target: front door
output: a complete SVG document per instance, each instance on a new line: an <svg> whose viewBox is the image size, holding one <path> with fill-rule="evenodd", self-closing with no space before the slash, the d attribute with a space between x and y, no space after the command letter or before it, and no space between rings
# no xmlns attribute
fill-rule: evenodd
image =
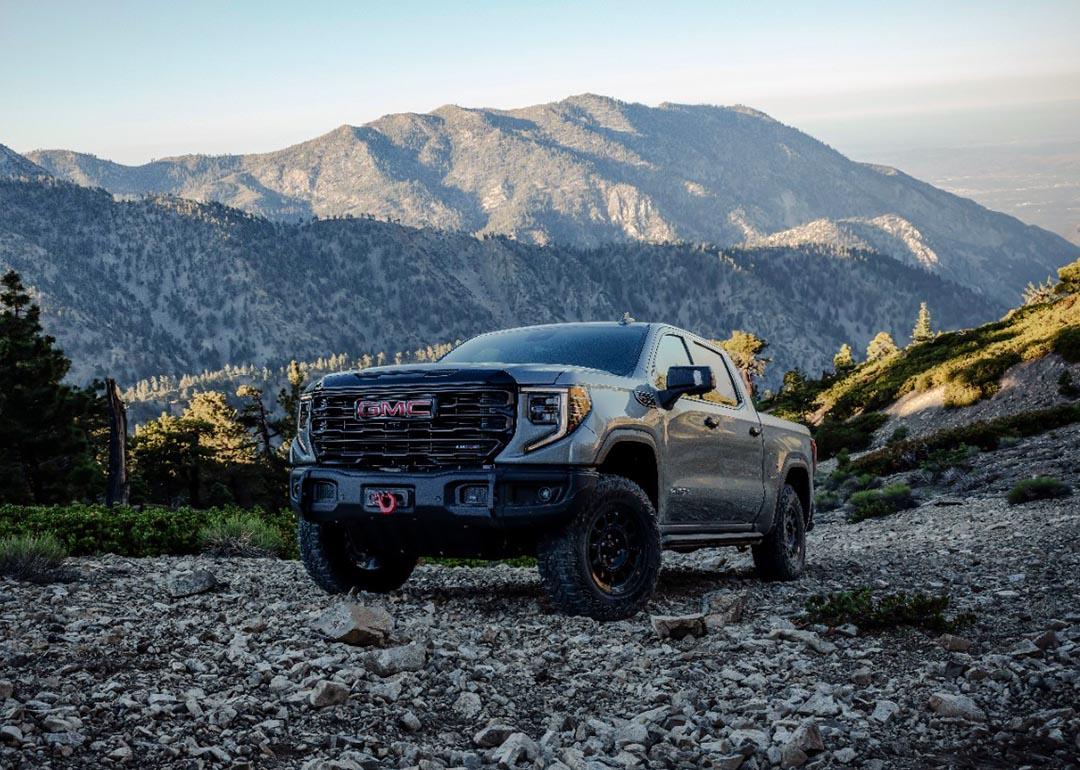
<svg viewBox="0 0 1080 770"><path fill-rule="evenodd" d="M763 464L764 444L760 422L743 389L737 388L729 367L720 353L694 340L689 346L694 365L707 365L712 369L717 387L705 396L684 399L708 412L708 420L716 447L715 462L710 464L715 470L704 497L708 498L713 521L721 525L741 526L756 520L765 497Z"/></svg>
<svg viewBox="0 0 1080 770"><path fill-rule="evenodd" d="M660 484L661 520L663 524L698 524L715 523L713 492L716 477L720 472L720 443L715 431L707 424L713 409L707 402L685 398L679 398L670 411L664 412L663 455ZM666 387L666 372L672 366L692 365L689 349L682 335L664 334L658 344L650 371L652 383L659 391Z"/></svg>

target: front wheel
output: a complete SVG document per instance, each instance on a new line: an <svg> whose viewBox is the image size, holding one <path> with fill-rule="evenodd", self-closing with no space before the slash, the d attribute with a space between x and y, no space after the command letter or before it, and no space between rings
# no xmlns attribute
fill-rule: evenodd
<svg viewBox="0 0 1080 770"><path fill-rule="evenodd" d="M759 544L752 547L753 562L760 578L772 581L789 581L801 577L805 569L806 551L806 519L799 496L791 485L785 484L780 491L772 529Z"/></svg>
<svg viewBox="0 0 1080 770"><path fill-rule="evenodd" d="M315 583L328 593L345 593L353 589L380 593L384 593L397 589L407 581L417 563L417 557L406 553L375 549L363 544L352 527L334 522L310 522L300 515L298 523L298 543L301 559L307 571Z"/></svg>
<svg viewBox="0 0 1080 770"><path fill-rule="evenodd" d="M557 610L567 615L581 615L604 621L628 618L642 610L655 588L661 563L660 534L654 509L648 497L638 485L622 477L603 475L579 507L571 521L562 529L542 539L538 549L538 565L543 589Z"/></svg>

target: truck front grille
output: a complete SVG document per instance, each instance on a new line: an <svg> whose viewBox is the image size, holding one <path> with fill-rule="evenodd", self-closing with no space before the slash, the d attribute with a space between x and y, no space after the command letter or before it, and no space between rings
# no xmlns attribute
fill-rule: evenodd
<svg viewBox="0 0 1080 770"><path fill-rule="evenodd" d="M474 468L489 463L507 444L514 432L516 409L515 391L505 388L452 386L445 388L374 388L316 393L312 401L311 437L319 462L374 469L424 470ZM390 413L397 404L434 399L434 416L401 417L397 416L358 417L358 403L378 404L387 403Z"/></svg>

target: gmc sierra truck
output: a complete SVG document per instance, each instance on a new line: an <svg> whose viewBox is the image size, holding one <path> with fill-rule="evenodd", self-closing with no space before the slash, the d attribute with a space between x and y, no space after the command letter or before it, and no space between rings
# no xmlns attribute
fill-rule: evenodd
<svg viewBox="0 0 1080 770"><path fill-rule="evenodd" d="M757 412L727 353L709 341L670 325L627 321L613 323L573 323L526 327L484 334L461 344L436 363L372 368L327 375L307 389L300 402L297 439L291 445L290 499L297 514L300 557L314 581L327 592L390 591L404 584L422 555L499 559L534 553L545 593L558 611L606 620L628 617L643 609L657 581L662 549L681 551L720 546L750 546L758 575L771 580L794 580L804 571L807 531L812 527L815 448L807 428Z"/></svg>

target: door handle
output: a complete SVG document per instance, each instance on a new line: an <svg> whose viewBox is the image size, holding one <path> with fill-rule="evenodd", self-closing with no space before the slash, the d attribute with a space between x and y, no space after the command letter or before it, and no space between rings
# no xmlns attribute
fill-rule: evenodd
<svg viewBox="0 0 1080 770"><path fill-rule="evenodd" d="M749 429L749 434L754 437L760 436L762 432L762 428L756 425L752 425Z"/></svg>
<svg viewBox="0 0 1080 770"><path fill-rule="evenodd" d="M719 426L719 422L715 418L711 416L707 416L704 420L704 425L711 429L715 429Z"/></svg>

